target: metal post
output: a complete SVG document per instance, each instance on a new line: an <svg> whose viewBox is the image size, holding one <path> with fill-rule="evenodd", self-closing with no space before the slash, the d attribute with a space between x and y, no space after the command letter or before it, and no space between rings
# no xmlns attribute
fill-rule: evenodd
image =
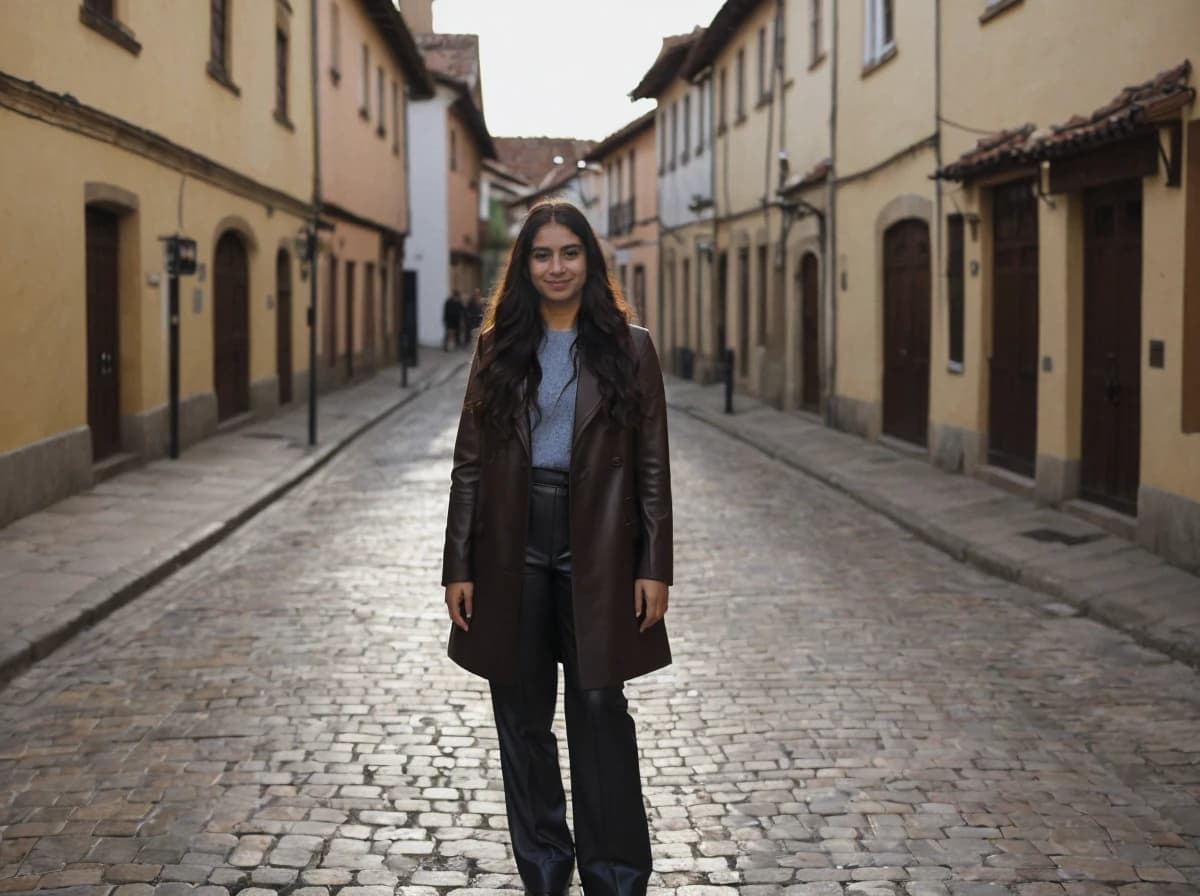
<svg viewBox="0 0 1200 896"><path fill-rule="evenodd" d="M316 232L314 219L313 225L306 234L306 253L309 269L310 291L310 300L307 315L309 346L308 426L308 445L313 448L317 443L317 343L316 318L317 314L318 270L316 254Z"/></svg>
<svg viewBox="0 0 1200 896"><path fill-rule="evenodd" d="M733 402L734 368L735 354L733 348L726 348L725 353L724 378L725 382L725 414L733 414Z"/></svg>
<svg viewBox="0 0 1200 896"><path fill-rule="evenodd" d="M172 269L169 274L168 337L169 395L169 455L171 459L177 459L180 453L179 438L180 350L179 273Z"/></svg>

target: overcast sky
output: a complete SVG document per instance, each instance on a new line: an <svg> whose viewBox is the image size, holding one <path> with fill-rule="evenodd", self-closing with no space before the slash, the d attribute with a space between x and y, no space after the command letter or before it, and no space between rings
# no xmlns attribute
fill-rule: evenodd
<svg viewBox="0 0 1200 896"><path fill-rule="evenodd" d="M723 0L456 0L433 0L434 30L445 33L474 33L479 34L485 114L490 132L495 136L567 136L599 140L653 107L653 101L631 102L628 96L656 58L663 36L688 32L696 25L708 26Z"/></svg>

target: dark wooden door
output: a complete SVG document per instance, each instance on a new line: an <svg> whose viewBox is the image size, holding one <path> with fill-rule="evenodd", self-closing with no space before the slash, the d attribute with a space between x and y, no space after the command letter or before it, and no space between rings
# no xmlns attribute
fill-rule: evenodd
<svg viewBox="0 0 1200 896"><path fill-rule="evenodd" d="M86 285L88 424L91 430L93 459L98 460L114 454L119 448L119 393L118 362L119 354L118 297L119 221L116 215L97 208L86 208Z"/></svg>
<svg viewBox="0 0 1200 896"><path fill-rule="evenodd" d="M1129 514L1136 514L1140 463L1140 367L1142 250L1142 187L1140 179L1087 190L1085 194L1084 277L1084 354L1082 420L1081 493L1086 498Z"/></svg>
<svg viewBox="0 0 1200 896"><path fill-rule="evenodd" d="M247 254L241 238L235 232L227 232L219 240L215 253L213 294L214 382L217 398L218 421L249 411L249 283Z"/></svg>
<svg viewBox="0 0 1200 896"><path fill-rule="evenodd" d="M292 294L290 257L286 251L280 250L277 255L276 286L276 313L277 375L279 386L279 401L282 406L291 402L293 393L292 340Z"/></svg>
<svg viewBox="0 0 1200 896"><path fill-rule="evenodd" d="M338 315L338 261L336 257L331 257L329 271L329 289L326 304L326 326L325 330L326 340L326 362L329 367L335 367L337 363L338 351L337 327Z"/></svg>
<svg viewBox="0 0 1200 896"><path fill-rule="evenodd" d="M723 363L725 350L728 346L726 317L727 313L728 267L728 252L720 252L717 259L716 286L714 308L714 322L715 348L718 359Z"/></svg>
<svg viewBox="0 0 1200 896"><path fill-rule="evenodd" d="M884 237L884 358L883 429L888 434L922 446L926 444L929 402L930 339L930 250L927 224L922 220L908 219L895 224L886 231Z"/></svg>
<svg viewBox="0 0 1200 896"><path fill-rule="evenodd" d="M375 311L375 267L373 263L366 263L364 277L363 343L364 347L363 353L368 367L373 365L375 358L375 332L376 328Z"/></svg>
<svg viewBox="0 0 1200 896"><path fill-rule="evenodd" d="M819 410L820 397L819 332L820 325L819 304L818 263L814 253L807 253L803 258L799 275L801 291L801 335L802 407L811 410Z"/></svg>
<svg viewBox="0 0 1200 896"><path fill-rule="evenodd" d="M1038 381L1038 209L1032 181L1024 180L996 188L993 195L993 299L992 352L990 360L988 454L990 463L1032 478L1035 470Z"/></svg>
<svg viewBox="0 0 1200 896"><path fill-rule="evenodd" d="M355 261L345 261L346 278L345 301L346 314L345 321L346 325L345 348L345 374L347 379L352 378L354 369L354 334L355 274Z"/></svg>
<svg viewBox="0 0 1200 896"><path fill-rule="evenodd" d="M400 318L401 337L400 342L402 356L408 366L415 366L418 362L418 342L417 338L419 321L418 314L418 272L414 270L403 270L402 308Z"/></svg>
<svg viewBox="0 0 1200 896"><path fill-rule="evenodd" d="M750 294L750 253L749 248L740 248L738 254L738 337L737 350L738 356L737 363L741 376L746 377L749 371L748 355L749 351L749 316Z"/></svg>

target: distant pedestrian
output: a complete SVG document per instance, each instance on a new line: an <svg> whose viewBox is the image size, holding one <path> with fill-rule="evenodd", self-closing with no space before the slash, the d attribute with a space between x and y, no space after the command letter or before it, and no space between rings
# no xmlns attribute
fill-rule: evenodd
<svg viewBox="0 0 1200 896"><path fill-rule="evenodd" d="M667 665L672 660L664 623L672 572L672 512L664 384L657 355L647 330L630 324L631 311L607 270L601 247L582 212L566 202L546 202L532 208L514 244L504 279L487 309L466 389L455 448L443 563L445 598L452 624L448 654L456 663L490 680L512 847L526 893L564 895L577 862L585 896L644 896L652 869L649 832L641 788L635 727L623 691L624 682ZM566 822L566 804L553 725L560 661L564 670L566 721L573 797L574 843Z"/></svg>
<svg viewBox="0 0 1200 896"><path fill-rule="evenodd" d="M460 344L459 333L462 318L463 308L459 293L456 289L445 301L443 309L443 323L444 327L443 350L448 351L450 347L456 347Z"/></svg>

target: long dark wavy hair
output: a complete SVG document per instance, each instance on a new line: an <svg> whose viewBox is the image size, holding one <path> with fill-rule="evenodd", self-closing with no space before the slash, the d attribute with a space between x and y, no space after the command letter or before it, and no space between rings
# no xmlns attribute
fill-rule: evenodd
<svg viewBox="0 0 1200 896"><path fill-rule="evenodd" d="M546 330L540 310L542 299L529 274L529 261L535 236L543 226L554 222L570 230L582 241L586 257L586 276L577 317L573 357L597 376L602 408L609 421L619 426L630 425L637 417L642 402L635 375L635 361L629 324L633 315L617 284L611 279L600 245L585 216L571 202L550 200L537 203L528 213L510 253L503 280L491 295L481 330L477 379L480 387L479 408L483 424L500 433L513 433L514 418L535 408L542 372L536 353Z"/></svg>

